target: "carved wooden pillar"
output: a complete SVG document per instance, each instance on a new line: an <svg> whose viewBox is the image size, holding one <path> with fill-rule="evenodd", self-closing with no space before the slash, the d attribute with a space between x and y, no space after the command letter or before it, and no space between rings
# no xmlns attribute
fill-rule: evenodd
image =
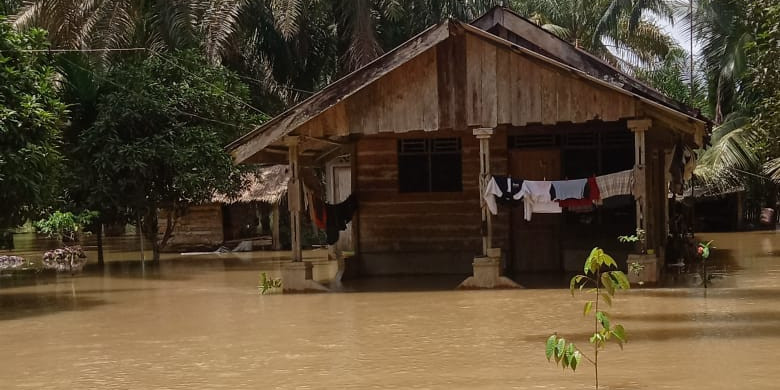
<svg viewBox="0 0 780 390"><path fill-rule="evenodd" d="M490 213L485 202L484 195L486 186L490 179L490 145L489 141L494 131L492 128L478 128L473 130L473 133L479 141L480 147L480 165L479 188L479 196L481 208L482 223L481 227L483 240L483 255L487 257L488 249L492 247L492 221Z"/></svg>
<svg viewBox="0 0 780 390"><path fill-rule="evenodd" d="M627 124L629 129L635 134L635 163L634 167L635 191L634 195L636 202L636 223L637 229L642 229L647 235L647 218L650 217L647 213L648 196L647 191L647 158L648 154L646 149L645 136L646 131L651 127L652 123L651 119L639 119L635 120L629 120Z"/></svg>
<svg viewBox="0 0 780 390"><path fill-rule="evenodd" d="M299 162L299 151L300 139L296 136L287 136L283 140L288 147L288 151L290 171L290 178L288 184L288 206L290 213L290 226L292 258L292 262L302 262L301 232L302 187L301 186Z"/></svg>

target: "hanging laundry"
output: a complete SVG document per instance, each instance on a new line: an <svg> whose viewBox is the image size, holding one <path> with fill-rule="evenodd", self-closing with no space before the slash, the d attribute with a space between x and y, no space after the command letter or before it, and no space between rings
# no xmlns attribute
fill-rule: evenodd
<svg viewBox="0 0 780 390"><path fill-rule="evenodd" d="M347 225L351 220L358 207L357 199L354 194L350 194L343 202L336 204L326 204L326 241L328 245L334 245L338 240L340 231L346 230Z"/></svg>
<svg viewBox="0 0 780 390"><path fill-rule="evenodd" d="M305 207L309 212L310 219L319 229L324 230L326 229L326 219L327 219L325 207L325 202L315 195L314 191L305 186L304 185L305 199Z"/></svg>
<svg viewBox="0 0 780 390"><path fill-rule="evenodd" d="M563 200L558 202L561 207L567 209L568 211L581 213L586 212L592 212L595 203L601 200L601 194L595 176L586 179L587 182L583 199L571 199Z"/></svg>
<svg viewBox="0 0 780 390"><path fill-rule="evenodd" d="M689 181L692 179L693 175L696 165L697 156L695 152L690 147L685 147L683 154L683 178L685 181Z"/></svg>
<svg viewBox="0 0 780 390"><path fill-rule="evenodd" d="M620 172L599 176L596 179L597 186L600 192L600 199L604 199L620 195L632 195L633 175L633 169Z"/></svg>
<svg viewBox="0 0 780 390"><path fill-rule="evenodd" d="M548 181L533 181L527 180L522 183L521 190L519 194L522 198L524 203L524 220L531 221L532 213L561 213L562 210L558 203L553 201L551 195L552 183Z"/></svg>
<svg viewBox="0 0 780 390"><path fill-rule="evenodd" d="M494 215L498 214L497 206L497 202L504 205L516 206L523 195L519 195L522 186L523 180L518 180L505 176L492 176L485 189L484 198L489 211Z"/></svg>
<svg viewBox="0 0 780 390"><path fill-rule="evenodd" d="M587 179L578 179L576 180L571 180L553 181L552 185L555 194L553 200L580 199L584 198L584 191L587 183Z"/></svg>
<svg viewBox="0 0 780 390"><path fill-rule="evenodd" d="M682 195L683 191L683 184L685 167L684 156L684 146L679 142L675 147L669 171L671 175L670 189L675 194Z"/></svg>

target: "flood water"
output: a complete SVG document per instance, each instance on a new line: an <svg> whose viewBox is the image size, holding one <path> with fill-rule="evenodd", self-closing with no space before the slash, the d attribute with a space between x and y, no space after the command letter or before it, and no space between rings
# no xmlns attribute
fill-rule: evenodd
<svg viewBox="0 0 780 390"><path fill-rule="evenodd" d="M544 359L544 341L551 332L574 337L584 349L592 323L581 316L583 298L572 299L566 287L494 291L455 291L459 278L366 279L346 285L346 293L260 296L256 288L259 271L278 271L278 255L167 256L158 268L140 268L124 260L138 258L129 239L109 243L108 266L103 274L90 267L80 276L41 277L30 280L0 280L0 388L48 389L450 389L592 389L593 369L584 363L577 373L564 372ZM773 232L706 234L702 238L715 240L713 286L706 290L699 287L643 288L620 294L610 312L614 321L624 324L631 338L624 351L613 345L599 356L602 389L780 389L780 234ZM20 253L34 253L36 244L21 245ZM681 275L678 283L695 285L695 280Z"/></svg>

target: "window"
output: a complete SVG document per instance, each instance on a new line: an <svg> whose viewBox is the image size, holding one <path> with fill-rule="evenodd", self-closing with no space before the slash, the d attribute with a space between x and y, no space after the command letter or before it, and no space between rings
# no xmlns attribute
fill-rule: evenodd
<svg viewBox="0 0 780 390"><path fill-rule="evenodd" d="M460 138L440 138L436 139L406 139L398 141L398 167L399 191L403 193L420 192L457 192L462 191L462 163L461 142Z"/></svg>

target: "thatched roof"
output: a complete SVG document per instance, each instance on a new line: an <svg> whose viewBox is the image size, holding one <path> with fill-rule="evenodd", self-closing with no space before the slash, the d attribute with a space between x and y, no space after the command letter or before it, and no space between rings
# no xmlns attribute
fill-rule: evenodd
<svg viewBox="0 0 780 390"><path fill-rule="evenodd" d="M272 166L256 168L255 172L248 175L248 186L236 197L227 197L222 194L217 194L212 198L212 202L217 203L231 204L238 203L261 202L274 204L280 202L287 192L287 186L289 178L289 167L286 165L276 165Z"/></svg>

